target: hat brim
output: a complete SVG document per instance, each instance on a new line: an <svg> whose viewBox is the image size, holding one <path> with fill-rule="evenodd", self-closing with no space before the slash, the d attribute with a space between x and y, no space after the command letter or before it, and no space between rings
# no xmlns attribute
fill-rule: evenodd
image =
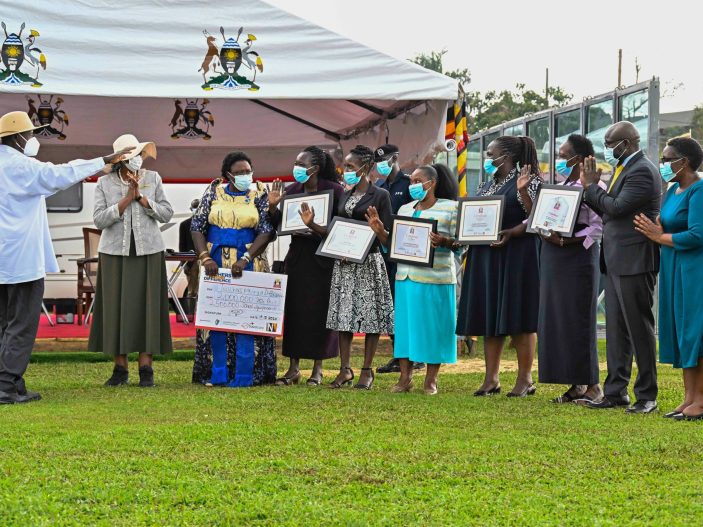
<svg viewBox="0 0 703 527"><path fill-rule="evenodd" d="M50 125L47 125L49 124L45 125L42 125L34 127L30 127L22 130L5 132L0 133L0 138L19 134L44 128Z"/></svg>
<svg viewBox="0 0 703 527"><path fill-rule="evenodd" d="M124 160L128 160L142 153L143 152L148 157L156 159L157 155L156 147L154 142L143 142L139 143L135 146L135 150L124 156ZM141 156L144 158L146 156Z"/></svg>

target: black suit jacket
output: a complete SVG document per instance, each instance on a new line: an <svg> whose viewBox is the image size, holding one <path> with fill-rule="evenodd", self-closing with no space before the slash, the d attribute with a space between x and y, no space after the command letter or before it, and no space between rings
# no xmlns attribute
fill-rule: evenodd
<svg viewBox="0 0 703 527"><path fill-rule="evenodd" d="M382 222L387 230L390 231L392 226L392 213L390 195L385 189L381 188L376 185L370 184L366 193L353 208L351 216L346 213L345 208L346 203L353 193L354 189L344 192L343 196L338 206L337 216L346 218L350 218L361 221L366 221L365 215L369 207L375 207ZM378 251L380 246L378 239L376 239L371 251Z"/></svg>
<svg viewBox="0 0 703 527"><path fill-rule="evenodd" d="M601 271L623 276L659 271L659 246L635 230L633 221L635 216L642 213L653 220L660 214L662 181L658 170L640 150L627 164L610 193L596 185L592 185L585 191L584 198L590 207L603 218L603 238L601 256Z"/></svg>

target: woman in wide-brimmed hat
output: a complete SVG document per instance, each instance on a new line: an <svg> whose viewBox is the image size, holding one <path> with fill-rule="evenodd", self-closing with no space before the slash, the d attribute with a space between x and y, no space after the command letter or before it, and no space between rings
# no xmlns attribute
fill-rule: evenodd
<svg viewBox="0 0 703 527"><path fill-rule="evenodd" d="M121 162L112 166L112 171L99 179L95 194L94 223L102 232L99 245L99 264L96 288L95 309L88 348L114 357L114 370L106 385L114 387L128 382L127 353L139 352L139 385L143 387L153 386L152 355L172 352L168 304L167 281L164 257L164 246L159 225L172 219L173 210L165 195L159 173L142 168L142 163L149 158L156 158L156 148L153 142L140 142L132 135L119 136L114 145L117 149L130 145L135 149Z"/></svg>

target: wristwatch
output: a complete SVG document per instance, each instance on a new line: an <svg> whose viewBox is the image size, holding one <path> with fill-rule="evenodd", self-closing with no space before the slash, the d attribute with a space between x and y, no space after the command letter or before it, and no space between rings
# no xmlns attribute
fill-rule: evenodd
<svg viewBox="0 0 703 527"><path fill-rule="evenodd" d="M141 200L143 196L141 194L137 194L139 195L135 196L134 200L136 201L140 201Z"/></svg>
<svg viewBox="0 0 703 527"><path fill-rule="evenodd" d="M240 258L247 261L247 263L251 263L251 257L247 250Z"/></svg>

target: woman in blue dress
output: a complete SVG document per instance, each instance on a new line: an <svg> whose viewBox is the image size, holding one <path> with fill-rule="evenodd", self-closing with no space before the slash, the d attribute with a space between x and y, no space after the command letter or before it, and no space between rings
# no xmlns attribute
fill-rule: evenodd
<svg viewBox="0 0 703 527"><path fill-rule="evenodd" d="M233 277L240 277L243 271L268 272L269 268L265 253L267 245L275 236L273 226L270 221L268 196L264 187L260 182L253 184L253 172L251 160L244 152L232 152L223 159L221 176L210 184L203 195L198 209L191 221L191 234L201 264L206 274L210 276L217 274L219 268L231 268ZM243 387L274 383L276 374L275 342L272 337L200 329L197 333L192 382L212 386Z"/></svg>
<svg viewBox="0 0 703 527"><path fill-rule="evenodd" d="M434 396L437 392L437 377L441 364L456 363L457 353L454 321L456 316L456 276L455 259L452 251L460 248L454 239L457 217L457 185L446 165L420 166L411 174L409 191L413 201L401 207L397 216L437 220L437 233L431 233L431 241L436 250L432 267L422 267L401 263L397 266L394 328L395 333L394 358L399 359L401 373L399 381L391 390L395 393L408 392L412 390L413 363L427 363L427 371L424 383L424 393ZM370 206L366 219L383 245L387 247L389 243L389 234L375 209Z"/></svg>
<svg viewBox="0 0 703 527"><path fill-rule="evenodd" d="M703 296L703 183L696 172L703 162L703 150L698 142L690 138L674 138L669 141L662 154L660 172L665 181L672 184L666 194L660 216L655 223L642 214L635 218L635 226L637 230L661 246L661 261L659 291L659 344L660 362L670 364L677 368L682 368L685 393L684 402L664 416L678 420L703 420L703 305L700 300Z"/></svg>

